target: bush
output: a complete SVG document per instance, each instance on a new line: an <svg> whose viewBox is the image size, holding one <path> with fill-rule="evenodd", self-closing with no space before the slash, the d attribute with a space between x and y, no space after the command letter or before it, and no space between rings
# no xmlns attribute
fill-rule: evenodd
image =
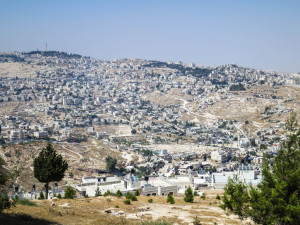
<svg viewBox="0 0 300 225"><path fill-rule="evenodd" d="M117 198L118 197L122 197L123 196L121 191L119 189L116 193Z"/></svg>
<svg viewBox="0 0 300 225"><path fill-rule="evenodd" d="M58 200L59 199L63 198L62 197L60 193L57 195Z"/></svg>
<svg viewBox="0 0 300 225"><path fill-rule="evenodd" d="M41 191L39 196L38 199L41 200L45 199L43 192L44 191Z"/></svg>
<svg viewBox="0 0 300 225"><path fill-rule="evenodd" d="M89 198L88 194L87 194L83 197L88 198Z"/></svg>
<svg viewBox="0 0 300 225"><path fill-rule="evenodd" d="M9 209L10 207L15 205L13 201L12 203L7 196L3 194L1 195L0 196L0 212L1 212L6 209Z"/></svg>
<svg viewBox="0 0 300 225"><path fill-rule="evenodd" d="M98 186L95 192L95 197L100 196L102 195L100 189L99 191L99 187Z"/></svg>
<svg viewBox="0 0 300 225"><path fill-rule="evenodd" d="M138 190L135 191L135 196L140 196L140 191Z"/></svg>
<svg viewBox="0 0 300 225"><path fill-rule="evenodd" d="M149 199L148 200L149 203L153 203L153 199L151 198Z"/></svg>
<svg viewBox="0 0 300 225"><path fill-rule="evenodd" d="M195 225L201 225L201 223L199 219L197 217L197 215L192 223Z"/></svg>
<svg viewBox="0 0 300 225"><path fill-rule="evenodd" d="M120 208L119 205L116 205L115 208Z"/></svg>
<svg viewBox="0 0 300 225"><path fill-rule="evenodd" d="M66 191L65 189L65 194L64 198L67 199L73 199L76 193L76 192L73 188L69 186L70 187L67 187Z"/></svg>
<svg viewBox="0 0 300 225"><path fill-rule="evenodd" d="M128 198L129 200L132 198L132 194L128 191L125 196L127 200Z"/></svg>
<svg viewBox="0 0 300 225"><path fill-rule="evenodd" d="M130 205L131 203L129 199L127 199L123 201L124 203L125 204Z"/></svg>
<svg viewBox="0 0 300 225"><path fill-rule="evenodd" d="M196 191L194 191L194 196L199 196L198 192Z"/></svg>
<svg viewBox="0 0 300 225"><path fill-rule="evenodd" d="M204 193L201 197L201 199L205 200L206 199L206 195Z"/></svg>
<svg viewBox="0 0 300 225"><path fill-rule="evenodd" d="M111 193L108 189L103 195L105 197L109 195L111 195Z"/></svg>
<svg viewBox="0 0 300 225"><path fill-rule="evenodd" d="M185 194L184 201L186 202L193 203L194 197L193 192L191 187L190 186L186 189Z"/></svg>
<svg viewBox="0 0 300 225"><path fill-rule="evenodd" d="M133 201L137 201L137 197L134 195L132 195L131 200Z"/></svg>
<svg viewBox="0 0 300 225"><path fill-rule="evenodd" d="M169 193L167 197L167 202L171 204L174 204L175 202L173 195L172 195Z"/></svg>
<svg viewBox="0 0 300 225"><path fill-rule="evenodd" d="M221 200L221 198L219 194L216 196L217 201L218 200Z"/></svg>

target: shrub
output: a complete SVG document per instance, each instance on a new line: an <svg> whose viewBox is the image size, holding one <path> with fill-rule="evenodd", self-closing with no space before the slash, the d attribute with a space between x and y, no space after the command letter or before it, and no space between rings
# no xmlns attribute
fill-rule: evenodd
<svg viewBox="0 0 300 225"><path fill-rule="evenodd" d="M130 205L131 203L129 199L127 199L123 201L124 203L125 204Z"/></svg>
<svg viewBox="0 0 300 225"><path fill-rule="evenodd" d="M132 198L132 194L128 191L125 196L127 200L128 198L129 200Z"/></svg>
<svg viewBox="0 0 300 225"><path fill-rule="evenodd" d="M66 191L65 189L65 194L64 198L67 199L73 199L76 193L76 192L73 188L69 186L70 187L67 187Z"/></svg>
<svg viewBox="0 0 300 225"><path fill-rule="evenodd" d="M137 201L137 197L134 195L132 195L131 200L133 201Z"/></svg>
<svg viewBox="0 0 300 225"><path fill-rule="evenodd" d="M88 194L87 194L83 197L88 198L89 198Z"/></svg>
<svg viewBox="0 0 300 225"><path fill-rule="evenodd" d="M184 201L186 202L193 203L194 197L193 192L191 187L190 186L186 189L185 194Z"/></svg>
<svg viewBox="0 0 300 225"><path fill-rule="evenodd" d="M58 200L59 199L63 198L62 197L60 193L57 195Z"/></svg>
<svg viewBox="0 0 300 225"><path fill-rule="evenodd" d="M95 192L95 197L100 196L102 195L100 189L99 191L99 187L98 186Z"/></svg>
<svg viewBox="0 0 300 225"><path fill-rule="evenodd" d="M169 193L167 197L167 202L171 204L174 204L175 202L173 195L172 195Z"/></svg>
<svg viewBox="0 0 300 225"><path fill-rule="evenodd" d="M149 203L153 203L153 199L151 198L149 199L148 200Z"/></svg>
<svg viewBox="0 0 300 225"><path fill-rule="evenodd" d="M107 202L111 202L111 199L109 198L107 198Z"/></svg>
<svg viewBox="0 0 300 225"><path fill-rule="evenodd" d="M201 197L201 199L205 200L206 199L206 195L204 193Z"/></svg>
<svg viewBox="0 0 300 225"><path fill-rule="evenodd" d="M195 225L201 225L201 221L197 218L197 215L192 223Z"/></svg>
<svg viewBox="0 0 300 225"><path fill-rule="evenodd" d="M140 196L140 191L138 190L135 191L135 196Z"/></svg>
<svg viewBox="0 0 300 225"><path fill-rule="evenodd" d="M41 200L45 199L43 192L44 191L41 191L39 196L38 199Z"/></svg>
<svg viewBox="0 0 300 225"><path fill-rule="evenodd" d="M199 196L198 192L196 191L194 191L194 196Z"/></svg>
<svg viewBox="0 0 300 225"><path fill-rule="evenodd" d="M221 200L221 198L219 194L216 196L216 199Z"/></svg>
<svg viewBox="0 0 300 225"><path fill-rule="evenodd" d="M111 193L108 189L103 195L103 196L107 197L105 196L111 195Z"/></svg>
<svg viewBox="0 0 300 225"><path fill-rule="evenodd" d="M117 198L118 197L122 197L123 196L121 191L119 189L116 193Z"/></svg>
<svg viewBox="0 0 300 225"><path fill-rule="evenodd" d="M9 209L10 207L15 205L13 201L12 203L7 196L3 194L1 195L0 196L0 212L1 212L6 209Z"/></svg>
<svg viewBox="0 0 300 225"><path fill-rule="evenodd" d="M119 205L116 205L115 208L120 208Z"/></svg>

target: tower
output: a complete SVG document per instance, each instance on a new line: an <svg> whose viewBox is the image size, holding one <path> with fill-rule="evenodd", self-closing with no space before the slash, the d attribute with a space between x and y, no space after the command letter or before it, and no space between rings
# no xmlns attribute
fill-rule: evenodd
<svg viewBox="0 0 300 225"><path fill-rule="evenodd" d="M46 43L45 51L48 51L47 42Z"/></svg>

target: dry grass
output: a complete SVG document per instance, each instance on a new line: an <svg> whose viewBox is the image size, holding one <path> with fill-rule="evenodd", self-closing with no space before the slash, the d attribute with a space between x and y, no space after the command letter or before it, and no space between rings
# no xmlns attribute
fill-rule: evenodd
<svg viewBox="0 0 300 225"><path fill-rule="evenodd" d="M119 198L112 196L102 197L95 197L87 199L83 199L65 200L67 199L54 200L56 206L50 206L52 201L44 200L36 200L37 207L31 206L18 205L5 213L4 216L11 220L15 219L17 224L18 220L25 217L34 222L26 224L126 224L131 225L140 224L144 221L166 221L172 224L191 224L196 216L204 224L240 224L240 221L234 215L228 216L218 207L219 201L215 199L215 195L209 194L205 200L200 199L200 197L196 197L194 203L185 203L182 196L175 197L175 203L173 205L166 203L166 197L161 196L157 197L151 197L154 203L148 203L149 197L143 196L139 196L137 202L131 202L131 206L123 203L124 197ZM115 212L123 211L125 215L113 215ZM69 207L61 207L64 203L69 203ZM105 210L111 210L112 213L106 214ZM38 220L41 223L33 223ZM119 207L115 208L117 204Z"/></svg>

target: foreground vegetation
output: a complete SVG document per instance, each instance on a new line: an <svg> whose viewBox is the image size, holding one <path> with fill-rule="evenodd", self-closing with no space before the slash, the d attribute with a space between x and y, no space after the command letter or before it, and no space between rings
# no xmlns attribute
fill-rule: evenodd
<svg viewBox="0 0 300 225"><path fill-rule="evenodd" d="M220 205L223 209L227 209L238 215L241 220L242 220L248 217L258 224L296 225L300 224L300 129L296 119L296 114L292 113L290 118L286 121L286 140L281 142L281 147L274 159L271 159L267 154L264 158L264 164L262 172L262 181L256 188L245 184L236 177L234 179L230 179L225 188L225 193L223 199L224 204Z"/></svg>

